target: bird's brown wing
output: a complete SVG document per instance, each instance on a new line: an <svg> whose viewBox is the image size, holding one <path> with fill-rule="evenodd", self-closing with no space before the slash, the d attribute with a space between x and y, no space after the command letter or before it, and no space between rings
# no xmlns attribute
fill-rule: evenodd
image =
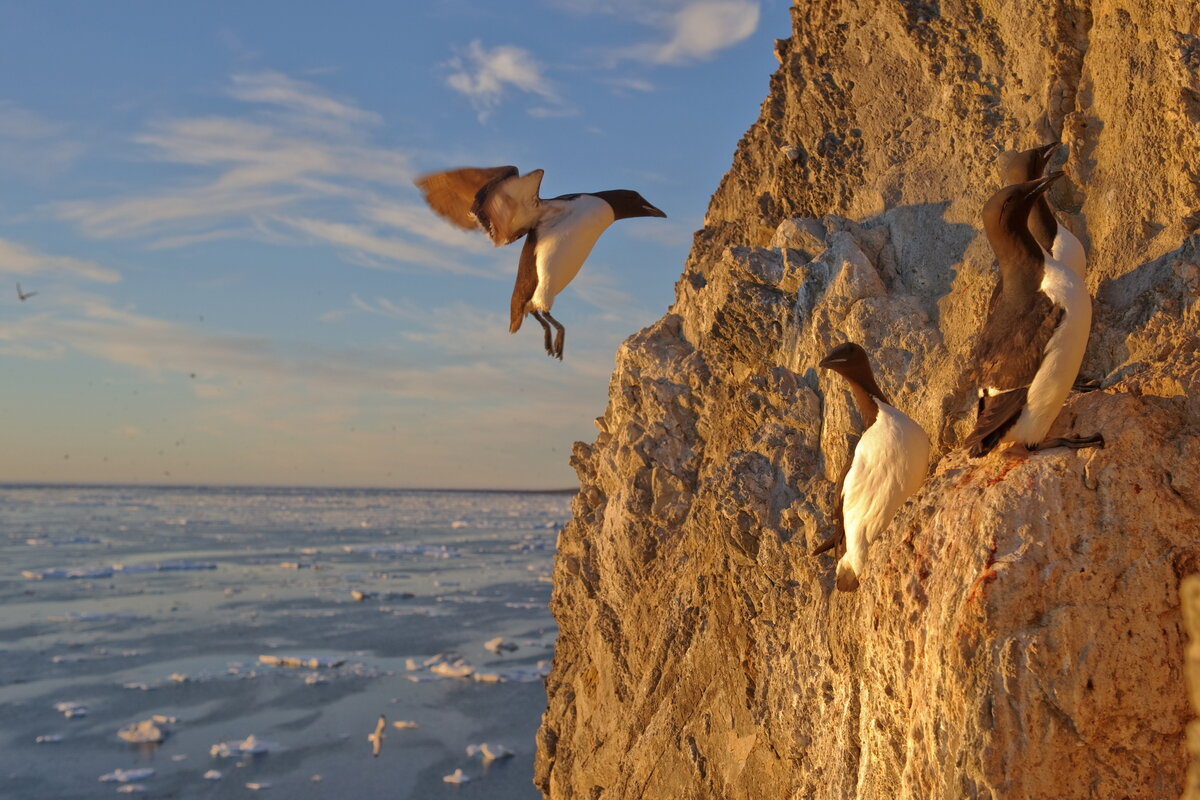
<svg viewBox="0 0 1200 800"><path fill-rule="evenodd" d="M514 174L499 176L478 189L470 212L487 233L496 246L507 245L529 232L538 220L541 202L539 196L540 185L544 171L539 169L518 177Z"/></svg>
<svg viewBox="0 0 1200 800"><path fill-rule="evenodd" d="M850 467L846 468L836 486L836 500L833 530L828 538L812 551L812 555L819 555L835 548L845 540L844 516L844 499L842 495L845 479Z"/></svg>
<svg viewBox="0 0 1200 800"><path fill-rule="evenodd" d="M1065 310L1039 290L1032 306L1016 307L994 296L991 313L975 349L975 362L979 387L999 390L998 394L981 396L976 426L965 442L972 456L980 456L990 451L1016 421L1025 405L1028 388L1042 363L1047 345L1064 318Z"/></svg>
<svg viewBox="0 0 1200 800"><path fill-rule="evenodd" d="M515 165L502 167L482 168L470 167L423 175L414 180L432 210L455 225L467 229L476 229L482 226L473 213L477 197L484 188L520 174Z"/></svg>
<svg viewBox="0 0 1200 800"><path fill-rule="evenodd" d="M518 270L511 301L510 322L510 334L518 331L526 314L526 305L532 297L536 288L538 280L536 268L536 254L537 234L536 230L530 230L522 250Z"/></svg>

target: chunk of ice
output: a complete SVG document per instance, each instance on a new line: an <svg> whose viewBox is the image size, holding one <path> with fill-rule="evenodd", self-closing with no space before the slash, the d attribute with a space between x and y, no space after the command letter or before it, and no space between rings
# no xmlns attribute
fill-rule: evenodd
<svg viewBox="0 0 1200 800"><path fill-rule="evenodd" d="M458 768L450 775L443 776L443 781L447 783L456 784L463 784L471 781L470 777L464 774L461 768Z"/></svg>
<svg viewBox="0 0 1200 800"><path fill-rule="evenodd" d="M100 776L98 780L101 782L116 782L125 783L134 782L151 777L155 774L155 769L151 768L139 768L126 770L118 769L106 774Z"/></svg>

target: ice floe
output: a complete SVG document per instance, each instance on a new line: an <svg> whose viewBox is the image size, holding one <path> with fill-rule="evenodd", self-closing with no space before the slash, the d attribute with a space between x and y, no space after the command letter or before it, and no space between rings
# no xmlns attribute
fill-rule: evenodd
<svg viewBox="0 0 1200 800"><path fill-rule="evenodd" d="M42 744L52 744L61 743L63 740L63 736L58 734L48 734L36 736L35 743Z"/></svg>
<svg viewBox="0 0 1200 800"><path fill-rule="evenodd" d="M279 748L278 744L261 740L252 734L243 740L238 742L233 740L212 745L210 749L210 755L215 758L236 758L244 755L257 756L264 755Z"/></svg>
<svg viewBox="0 0 1200 800"><path fill-rule="evenodd" d="M495 760L503 759L512 757L516 754L511 750L502 744L494 743L469 744L466 750L468 757L473 757L480 754L485 764Z"/></svg>
<svg viewBox="0 0 1200 800"><path fill-rule="evenodd" d="M253 791L258 791L267 789L271 787L270 782L249 782L245 784L246 788Z"/></svg>
<svg viewBox="0 0 1200 800"><path fill-rule="evenodd" d="M393 723L393 727L400 729L417 729L420 727L417 722L409 720L398 720Z"/></svg>
<svg viewBox="0 0 1200 800"><path fill-rule="evenodd" d="M396 557L406 555L417 555L448 559L461 557L461 553L457 549L442 545L367 544L343 545L342 550L347 553L363 554L375 558Z"/></svg>
<svg viewBox="0 0 1200 800"><path fill-rule="evenodd" d="M456 784L463 784L468 782L472 779L463 773L462 768L457 768L452 774L443 776L443 781L447 783Z"/></svg>
<svg viewBox="0 0 1200 800"><path fill-rule="evenodd" d="M214 769L210 769L203 774L202 778L206 780L214 781L223 779L223 774L221 771Z"/></svg>
<svg viewBox="0 0 1200 800"><path fill-rule="evenodd" d="M118 793L132 794L147 791L145 785L137 783L126 783L117 788Z"/></svg>
<svg viewBox="0 0 1200 800"><path fill-rule="evenodd" d="M98 579L112 577L118 573L131 574L171 571L213 570L217 568L216 564L202 563L186 561L177 561L128 565L120 564L99 567L55 568L40 570L22 570L23 577L30 580L57 580Z"/></svg>
<svg viewBox="0 0 1200 800"><path fill-rule="evenodd" d="M170 725L177 723L177 718L160 715L156 715L151 718L125 726L117 732L118 737L127 742L135 744L160 743L170 734Z"/></svg>
<svg viewBox="0 0 1200 800"><path fill-rule="evenodd" d="M54 704L54 708L65 715L66 719L87 716L88 710L87 706L81 703L66 701L62 701Z"/></svg>
<svg viewBox="0 0 1200 800"><path fill-rule="evenodd" d="M484 643L484 648L489 651L498 654L505 652L510 652L518 650L518 644L506 640L502 637L496 637Z"/></svg>
<svg viewBox="0 0 1200 800"><path fill-rule="evenodd" d="M288 656L260 655L257 660L264 665L280 667L316 669L325 668L334 668L345 664L347 659L338 657Z"/></svg>
<svg viewBox="0 0 1200 800"><path fill-rule="evenodd" d="M139 781L154 776L156 772L154 768L136 768L126 770L118 769L100 776L98 780L101 782L113 782L126 783Z"/></svg>

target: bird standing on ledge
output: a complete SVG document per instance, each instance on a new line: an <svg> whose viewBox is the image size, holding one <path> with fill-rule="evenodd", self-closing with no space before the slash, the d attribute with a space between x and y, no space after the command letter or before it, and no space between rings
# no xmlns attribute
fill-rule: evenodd
<svg viewBox="0 0 1200 800"><path fill-rule="evenodd" d="M526 236L511 302L510 333L515 333L529 313L543 326L546 354L562 360L565 329L550 313L555 296L575 277L601 234L617 219L667 216L632 189L570 194L544 200L538 196L543 170L535 170L521 176L515 166L487 168L464 168L425 175L414 180L429 206L442 217L464 229L483 228L496 246L503 246ZM552 342L551 324L557 329Z"/></svg>
<svg viewBox="0 0 1200 800"><path fill-rule="evenodd" d="M865 429L854 450L850 466L840 484L837 512L837 531L813 552L818 554L835 547L844 536L847 550L837 564L837 588L842 591L855 591L863 574L870 543L886 528L898 509L923 483L928 463L930 444L926 433L916 422L889 404L874 378L866 352L857 344L847 343L834 348L818 365L837 372L847 379Z"/></svg>
<svg viewBox="0 0 1200 800"><path fill-rule="evenodd" d="M1102 436L1059 438L1043 441L1072 387L1085 352L1091 319L1091 302L1081 276L1057 260L1037 242L1027 222L1038 198L1063 173L1057 172L1046 177L1005 187L990 197L983 210L984 229L1000 268L1000 284L975 348L974 361L979 382L979 402L976 426L965 442L972 457L983 456L1003 442L1019 443L1031 451L1060 445L1078 449L1104 445Z"/></svg>

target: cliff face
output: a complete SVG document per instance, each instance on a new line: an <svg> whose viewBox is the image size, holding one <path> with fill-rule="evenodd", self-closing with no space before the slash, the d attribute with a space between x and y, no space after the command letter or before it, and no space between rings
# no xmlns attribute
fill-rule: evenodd
<svg viewBox="0 0 1200 800"><path fill-rule="evenodd" d="M596 442L576 445L573 460L581 481L572 521L560 536L552 606L561 631L539 743L537 784L552 798L1169 798L1183 792L1188 719L1180 580L1200 570L1200 140L1200 16L1191 0L991 3L874 0L800 4L760 119L746 134L709 210L668 315L621 346ZM1103 391L1071 396L1051 435L1104 433L1106 449L969 459L955 448L973 423L971 387L960 377L995 280L993 258L978 224L980 206L997 185L997 151L1055 140L1066 145L1051 203L1088 249L1095 319L1083 374L1103 381ZM833 558L807 555L827 535L836 481L849 457L858 415L842 380L814 367L831 346L849 339L867 347L882 389L931 434L930 478L875 546L858 593L833 591Z"/></svg>

